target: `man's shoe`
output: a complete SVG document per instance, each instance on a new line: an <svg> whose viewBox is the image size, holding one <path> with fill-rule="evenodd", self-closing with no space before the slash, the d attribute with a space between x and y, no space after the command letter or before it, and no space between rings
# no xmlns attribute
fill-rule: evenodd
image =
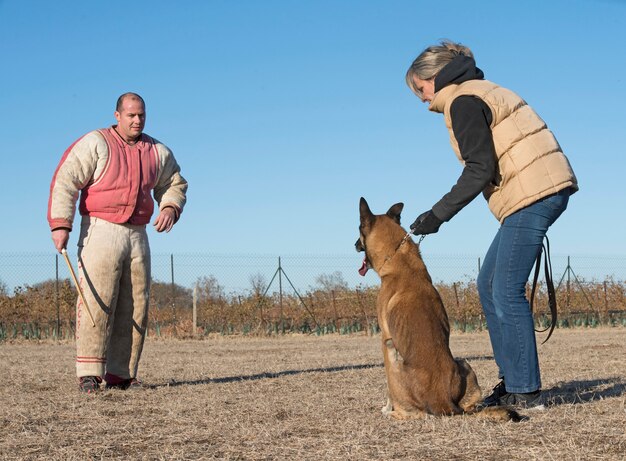
<svg viewBox="0 0 626 461"><path fill-rule="evenodd" d="M131 379L126 379L116 383L107 383L105 387L108 389L131 390L141 389L143 386L141 382L135 378L129 378Z"/></svg>
<svg viewBox="0 0 626 461"><path fill-rule="evenodd" d="M497 406L501 405L500 400L502 397L508 394L506 390L504 380L501 380L493 389L492 393L483 400L479 405L481 407L488 407Z"/></svg>
<svg viewBox="0 0 626 461"><path fill-rule="evenodd" d="M529 393L508 393L500 398L500 405L513 407L521 409L536 410L541 410L545 409L545 402L542 394L540 390Z"/></svg>
<svg viewBox="0 0 626 461"><path fill-rule="evenodd" d="M80 391L89 394L98 392L100 389L100 384L102 380L100 377L92 376L86 376L84 377L80 377L78 386Z"/></svg>
<svg viewBox="0 0 626 461"><path fill-rule="evenodd" d="M139 390L144 388L143 383L139 380L135 378L131 378L127 384L126 390Z"/></svg>

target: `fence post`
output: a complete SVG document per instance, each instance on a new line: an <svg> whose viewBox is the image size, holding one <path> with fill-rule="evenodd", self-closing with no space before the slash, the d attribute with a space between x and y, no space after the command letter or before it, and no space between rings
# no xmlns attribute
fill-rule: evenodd
<svg viewBox="0 0 626 461"><path fill-rule="evenodd" d="M454 293L456 306L457 317L459 317L460 309L460 304L457 286L457 282L453 282L452 286L453 286ZM465 317L464 322L463 331L465 331L467 326L467 314L465 311L464 316Z"/></svg>
<svg viewBox="0 0 626 461"><path fill-rule="evenodd" d="M56 329L57 339L60 339L60 305L59 282L59 273L58 252L55 256L55 268L56 272L55 281L55 294L56 312L57 316L56 321Z"/></svg>
<svg viewBox="0 0 626 461"><path fill-rule="evenodd" d="M331 290L332 298L333 312L334 310L335 319L334 324L336 330L338 327L338 314L337 310L336 301L335 290Z"/></svg>
<svg viewBox="0 0 626 461"><path fill-rule="evenodd" d="M567 269L568 267L567 274L566 290L567 294L567 304L568 310L570 307L570 298L571 294L570 289L570 272L569 268L571 267L570 264L570 256L568 256L567 259Z"/></svg>
<svg viewBox="0 0 626 461"><path fill-rule="evenodd" d="M361 308L367 328L369 329L370 324L368 316L366 312L365 307L362 301L361 302L360 292L358 288L355 289L355 290L357 297L358 303Z"/></svg>
<svg viewBox="0 0 626 461"><path fill-rule="evenodd" d="M280 318L281 328L283 324L283 300L282 279L282 272L281 259L279 256L278 261L278 265L279 287L279 298L280 314Z"/></svg>
<svg viewBox="0 0 626 461"><path fill-rule="evenodd" d="M196 336L197 332L197 293L198 285L197 282L194 286L193 291L193 309L192 314L193 332L193 336Z"/></svg>
<svg viewBox="0 0 626 461"><path fill-rule="evenodd" d="M172 253L171 256L170 262L171 266L171 301L172 305L173 317L174 326L176 326L177 321L176 317L175 298L175 289L174 268L174 258Z"/></svg>

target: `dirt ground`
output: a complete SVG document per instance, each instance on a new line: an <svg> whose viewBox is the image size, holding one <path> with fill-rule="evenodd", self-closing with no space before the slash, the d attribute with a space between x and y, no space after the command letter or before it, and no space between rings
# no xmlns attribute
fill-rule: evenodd
<svg viewBox="0 0 626 461"><path fill-rule="evenodd" d="M314 460L626 460L626 328L557 330L548 343L539 347L544 387L552 404L545 411L525 413L530 419L520 423L494 423L471 416L431 417L420 421L400 422L383 417L380 410L386 400L384 371L378 336L292 336L269 338L223 337L201 340L160 340L148 338L139 373L146 387L140 390L103 392L98 395L79 394L74 375L74 345L70 343L0 343L0 362L3 378L0 382L0 459L14 460L143 459ZM498 382L487 333L453 334L450 343L455 356L467 358L477 373L485 394Z"/></svg>

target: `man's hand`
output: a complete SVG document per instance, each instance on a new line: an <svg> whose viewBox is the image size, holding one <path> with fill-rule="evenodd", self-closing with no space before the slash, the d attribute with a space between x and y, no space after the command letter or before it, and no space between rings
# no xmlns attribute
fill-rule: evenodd
<svg viewBox="0 0 626 461"><path fill-rule="evenodd" d="M153 224L156 231L158 232L162 232L164 231L169 232L172 228L175 223L176 219L176 213L174 209L170 207L165 207L167 208L162 209Z"/></svg>
<svg viewBox="0 0 626 461"><path fill-rule="evenodd" d="M69 237L69 233L70 233L69 229L63 228L59 228L52 231L52 239L55 247L60 254L64 248L66 248Z"/></svg>
<svg viewBox="0 0 626 461"><path fill-rule="evenodd" d="M430 210L425 212L418 216L414 223L410 225L411 232L415 235L425 235L429 234L436 233L443 222Z"/></svg>

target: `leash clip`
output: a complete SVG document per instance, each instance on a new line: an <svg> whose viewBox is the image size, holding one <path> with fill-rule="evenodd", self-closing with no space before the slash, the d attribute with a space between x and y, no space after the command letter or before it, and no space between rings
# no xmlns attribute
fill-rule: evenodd
<svg viewBox="0 0 626 461"><path fill-rule="evenodd" d="M410 230L405 236L402 241L400 245L401 246L409 237L413 235L413 234ZM426 234L421 234L417 242L418 247L424 238L425 238Z"/></svg>

